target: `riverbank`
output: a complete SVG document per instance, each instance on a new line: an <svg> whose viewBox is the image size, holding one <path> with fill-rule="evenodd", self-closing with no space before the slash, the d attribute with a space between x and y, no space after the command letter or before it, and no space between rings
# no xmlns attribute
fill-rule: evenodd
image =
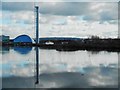
<svg viewBox="0 0 120 90"><path fill-rule="evenodd" d="M116 39L118 38L114 39L76 39L66 40L68 39L64 40L66 39L60 40L55 39L53 40L46 40L44 39L40 40L39 44L31 43L15 43L11 42L7 43L2 43L2 46L28 46L32 47L33 45L33 47L37 46L41 48L48 49L55 49L59 51L71 51L82 50L86 50L99 51L103 50L108 51L115 51L120 52L120 39Z"/></svg>

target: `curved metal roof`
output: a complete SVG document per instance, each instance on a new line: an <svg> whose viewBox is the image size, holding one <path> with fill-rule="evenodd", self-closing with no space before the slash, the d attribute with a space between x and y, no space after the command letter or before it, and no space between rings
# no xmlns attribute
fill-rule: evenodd
<svg viewBox="0 0 120 90"><path fill-rule="evenodd" d="M32 43L32 39L27 35L21 35L17 37L12 41L17 42L27 42Z"/></svg>

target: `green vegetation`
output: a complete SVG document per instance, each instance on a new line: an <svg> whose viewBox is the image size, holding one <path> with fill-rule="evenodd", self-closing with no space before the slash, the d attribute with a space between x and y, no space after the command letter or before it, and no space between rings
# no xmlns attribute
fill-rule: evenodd
<svg viewBox="0 0 120 90"><path fill-rule="evenodd" d="M7 43L3 43L3 46L37 46L41 48L48 49L55 49L59 51L68 51L83 50L87 50L98 51L102 50L111 51L115 51L119 52L120 50L120 39L117 38L113 39L109 38L105 39L102 39L97 36L92 36L91 38L83 39L78 39L72 40L74 39L68 40L40 40L39 44L25 43L15 43L11 42ZM47 43L46 45L46 42L50 42L54 44L49 44Z"/></svg>

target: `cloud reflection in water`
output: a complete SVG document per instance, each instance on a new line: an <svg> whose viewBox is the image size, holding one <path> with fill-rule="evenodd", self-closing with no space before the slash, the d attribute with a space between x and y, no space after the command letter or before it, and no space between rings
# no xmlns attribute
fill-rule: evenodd
<svg viewBox="0 0 120 90"><path fill-rule="evenodd" d="M40 71L39 80L40 78L40 84L36 86L39 87L43 87L47 88L58 87L90 87L117 87L118 85L118 62L117 53L112 53L100 52L96 54L91 54L86 51L66 52L60 52L53 50L47 50L41 49L40 52L40 61L39 65ZM14 50L10 49L9 53L7 53L3 54L3 63L2 67L3 73L2 79L3 77L3 87L7 87L11 88L15 87L19 88L20 87L24 88L25 87L34 88L35 76L35 71L34 73L35 65L35 57L34 53L35 53L34 49L27 54L21 55L23 54L17 53ZM15 57L9 57L11 56L17 56Z"/></svg>

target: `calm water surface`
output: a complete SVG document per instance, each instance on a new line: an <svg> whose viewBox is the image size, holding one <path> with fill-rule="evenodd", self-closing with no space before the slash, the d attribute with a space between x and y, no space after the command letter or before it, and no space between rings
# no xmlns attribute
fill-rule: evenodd
<svg viewBox="0 0 120 90"><path fill-rule="evenodd" d="M2 55L2 60L1 64L2 68L2 75L0 76L2 80L2 87L5 88L73 88L71 87L80 88L78 87L82 88L89 87L87 88L98 87L118 87L118 55L120 55L116 52L108 52L104 51L98 52L78 51L68 52L60 52L55 50L39 49L39 72L40 70L39 77L39 84L35 85L36 77L36 71L35 48L8 48L3 47L0 51L0 55Z"/></svg>

